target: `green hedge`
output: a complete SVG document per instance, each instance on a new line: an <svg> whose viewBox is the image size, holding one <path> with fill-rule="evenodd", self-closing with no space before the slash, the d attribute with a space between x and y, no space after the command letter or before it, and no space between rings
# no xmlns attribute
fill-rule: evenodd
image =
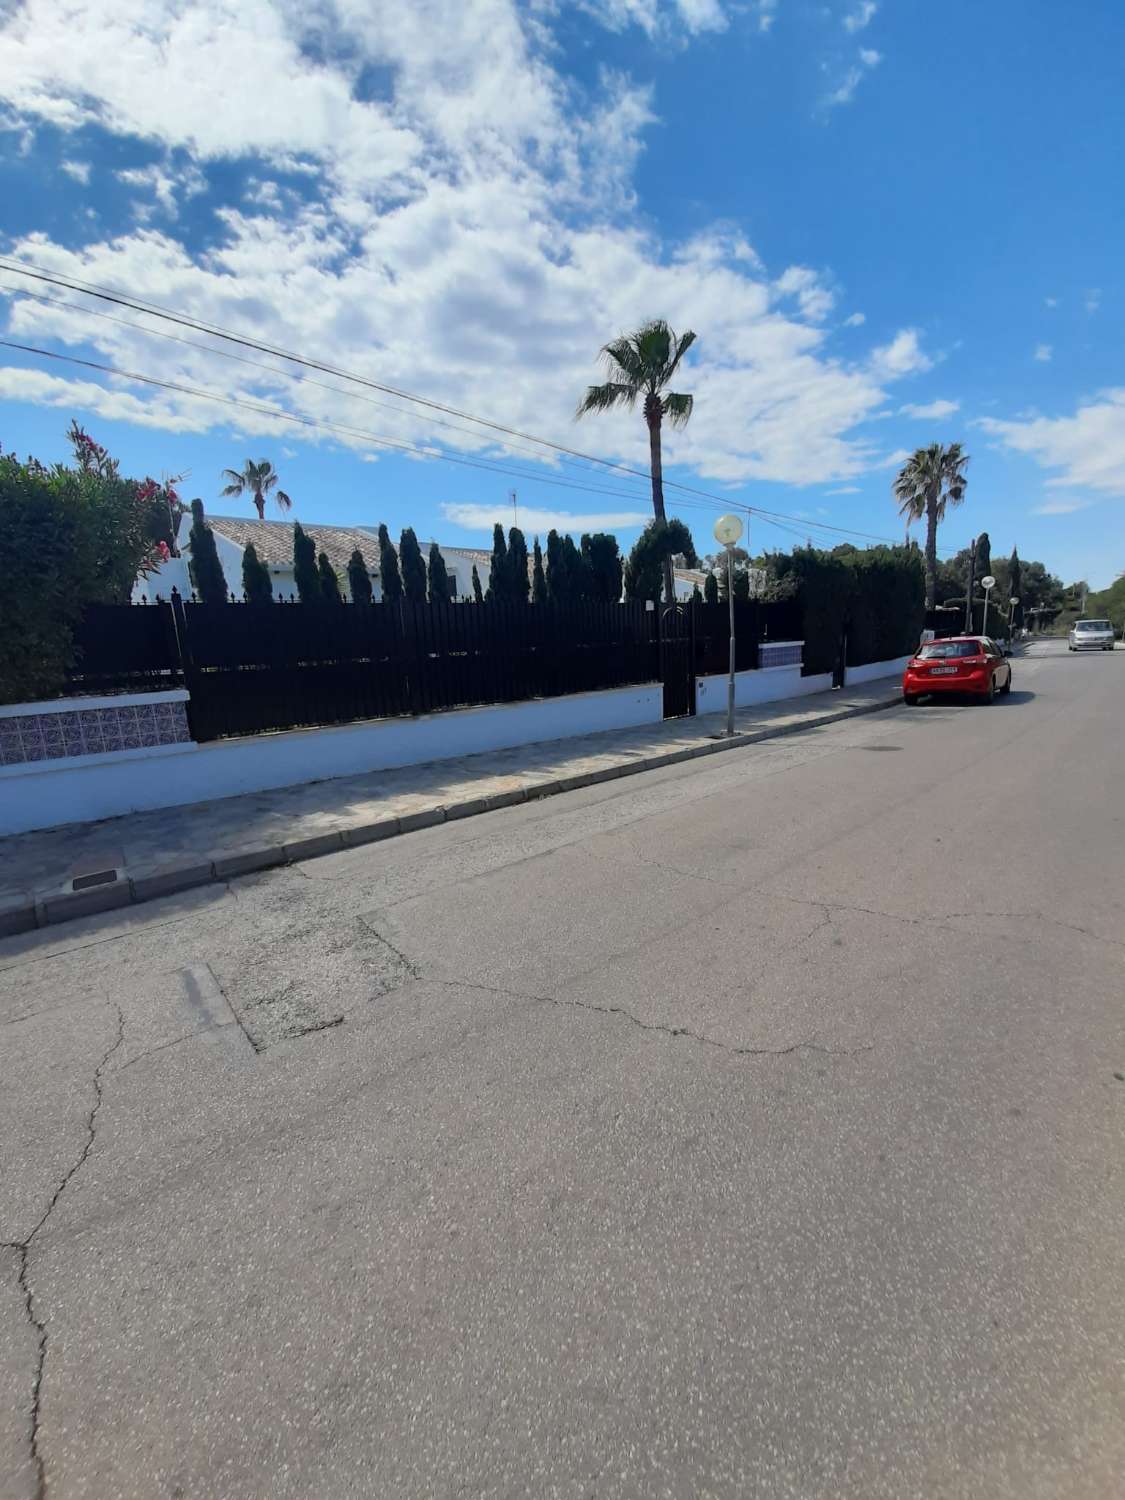
<svg viewBox="0 0 1125 1500"><path fill-rule="evenodd" d="M30 701L60 692L74 658L73 628L85 604L126 598L150 549L149 495L141 487L110 472L52 467L3 455L0 464L0 703Z"/></svg>
<svg viewBox="0 0 1125 1500"><path fill-rule="evenodd" d="M795 589L804 613L804 671L807 676L834 670L842 631L847 631L847 665L855 666L902 657L913 651L920 638L924 620L924 571L921 554L916 547L876 547L865 550L841 549L832 554L813 548L799 548L788 554L777 554L768 560L771 573L783 589Z"/></svg>

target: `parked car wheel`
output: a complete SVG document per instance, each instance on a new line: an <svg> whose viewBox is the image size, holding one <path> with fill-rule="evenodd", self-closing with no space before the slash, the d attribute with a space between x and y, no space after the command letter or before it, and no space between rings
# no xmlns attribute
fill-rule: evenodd
<svg viewBox="0 0 1125 1500"><path fill-rule="evenodd" d="M1000 690L1001 695L1005 696L1009 695L1012 689L1012 677L1010 671L1004 685Z"/></svg>
<svg viewBox="0 0 1125 1500"><path fill-rule="evenodd" d="M906 706L916 706L919 700L919 695L912 693L903 693L903 701Z"/></svg>
<svg viewBox="0 0 1125 1500"><path fill-rule="evenodd" d="M993 675L989 681L989 685L982 699L982 703L989 704L994 703L996 695L996 687L995 678Z"/></svg>

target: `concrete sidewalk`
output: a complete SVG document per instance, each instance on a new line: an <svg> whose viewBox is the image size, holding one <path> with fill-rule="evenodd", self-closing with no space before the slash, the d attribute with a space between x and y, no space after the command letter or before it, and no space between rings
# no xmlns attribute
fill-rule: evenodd
<svg viewBox="0 0 1125 1500"><path fill-rule="evenodd" d="M0 891L0 936L156 898L210 882L406 833L417 829L888 708L901 700L897 679L738 711L734 739L715 738L726 726L722 715L672 720L641 728L557 740L506 750L153 811L18 835L0 841L6 880Z"/></svg>

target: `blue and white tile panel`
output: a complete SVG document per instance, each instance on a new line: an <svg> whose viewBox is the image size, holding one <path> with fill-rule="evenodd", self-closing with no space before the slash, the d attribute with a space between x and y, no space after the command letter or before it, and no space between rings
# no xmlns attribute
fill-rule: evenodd
<svg viewBox="0 0 1125 1500"><path fill-rule="evenodd" d="M56 705L45 703L0 707L0 767L191 742L186 711L186 693L169 692L146 695L124 695L119 698L96 698L86 707L81 699L68 699Z"/></svg>
<svg viewBox="0 0 1125 1500"><path fill-rule="evenodd" d="M775 667L798 666L802 664L803 641L794 642L762 642L759 649L759 666L763 669Z"/></svg>

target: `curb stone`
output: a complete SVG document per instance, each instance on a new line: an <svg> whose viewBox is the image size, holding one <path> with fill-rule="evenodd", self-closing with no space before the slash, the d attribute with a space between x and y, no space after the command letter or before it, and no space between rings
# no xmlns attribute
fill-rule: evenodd
<svg viewBox="0 0 1125 1500"><path fill-rule="evenodd" d="M570 776L554 777L541 783L364 824L276 844L228 850L208 862L191 861L124 878L112 886L75 894L29 897L0 908L0 938L24 934L32 930L147 901L227 879L354 848L441 824L654 770L896 707L901 702L897 690L895 696L786 725L760 729L630 760Z"/></svg>

